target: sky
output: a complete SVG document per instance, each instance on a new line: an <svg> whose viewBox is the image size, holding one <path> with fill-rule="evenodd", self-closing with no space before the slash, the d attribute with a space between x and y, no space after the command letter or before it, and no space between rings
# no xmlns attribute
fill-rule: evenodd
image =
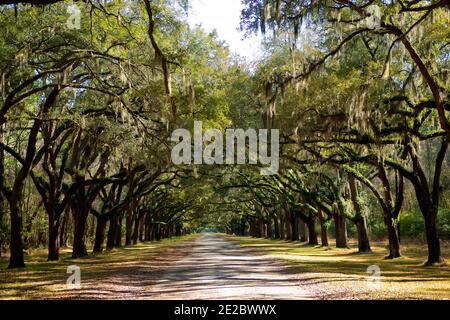
<svg viewBox="0 0 450 320"><path fill-rule="evenodd" d="M224 40L229 45L231 53L236 53L244 57L249 61L254 61L258 56L260 52L260 38L255 36L251 38L244 39L244 34L238 30L239 26L241 6L240 0L190 0L190 8L188 19L189 24L193 27L199 24L208 32L216 29L220 40Z"/></svg>

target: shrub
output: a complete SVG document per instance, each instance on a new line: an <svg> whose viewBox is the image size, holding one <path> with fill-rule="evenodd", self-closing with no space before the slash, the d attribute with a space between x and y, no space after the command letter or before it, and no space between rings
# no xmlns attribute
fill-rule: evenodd
<svg viewBox="0 0 450 320"><path fill-rule="evenodd" d="M414 209L416 210L410 211L402 212L399 218L400 234L401 237L416 238L425 238L425 224L424 219L422 215L418 209Z"/></svg>
<svg viewBox="0 0 450 320"><path fill-rule="evenodd" d="M438 213L438 229L439 237L442 239L446 239L446 240L450 239L450 209L448 208L440 208L439 212Z"/></svg>

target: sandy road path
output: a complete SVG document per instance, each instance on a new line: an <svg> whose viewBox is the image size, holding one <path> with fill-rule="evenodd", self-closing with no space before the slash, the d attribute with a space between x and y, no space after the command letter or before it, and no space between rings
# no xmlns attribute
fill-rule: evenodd
<svg viewBox="0 0 450 320"><path fill-rule="evenodd" d="M313 299L314 295L305 288L283 263L268 258L238 244L228 240L221 236L213 234L206 234L196 240L189 255L171 265L151 289L153 295L152 299L173 299L177 300L192 299Z"/></svg>
<svg viewBox="0 0 450 320"><path fill-rule="evenodd" d="M306 299L319 298L319 293L310 281L301 277L282 262L269 258L250 248L242 247L236 242L216 234L205 234L198 237L156 249L151 243L139 246L132 246L103 257L90 256L85 259L62 261L58 263L47 263L41 270L2 275L0 283L0 298L27 299L105 299L111 300L133 299L168 299L181 300L204 299ZM65 284L68 276L66 271L67 265L79 265L81 272L81 288L69 289Z"/></svg>

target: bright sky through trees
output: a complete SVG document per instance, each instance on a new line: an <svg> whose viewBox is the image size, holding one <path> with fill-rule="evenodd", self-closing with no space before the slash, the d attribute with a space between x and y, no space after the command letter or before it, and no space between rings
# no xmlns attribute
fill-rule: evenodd
<svg viewBox="0 0 450 320"><path fill-rule="evenodd" d="M232 53L236 53L251 61L256 59L260 53L260 38L255 36L245 38L243 33L238 30L240 18L241 6L240 0L193 0L190 4L190 8L188 21L191 26L201 24L203 28L209 32L216 30L220 39L226 41L230 48Z"/></svg>

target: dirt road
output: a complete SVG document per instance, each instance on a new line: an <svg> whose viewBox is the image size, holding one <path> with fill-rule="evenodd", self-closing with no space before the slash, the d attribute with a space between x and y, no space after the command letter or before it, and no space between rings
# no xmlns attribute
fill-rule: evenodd
<svg viewBox="0 0 450 320"><path fill-rule="evenodd" d="M253 250L240 246L236 243L228 240L221 236L213 234L205 234L196 240L189 255L170 266L150 291L154 294L153 299L295 299L313 299L314 295L298 282L294 274L290 273L288 268L282 263L257 254Z"/></svg>
<svg viewBox="0 0 450 320"><path fill-rule="evenodd" d="M169 299L180 300L203 299L312 299L318 297L318 293L314 294L313 284L307 279L303 279L290 268L280 261L269 258L252 249L244 247L222 235L212 234L206 234L156 249L157 244L149 243L124 248L109 255L91 256L78 260L64 259L57 263L46 263L38 270L20 270L13 273L4 273L4 283L0 283L0 299L106 299L110 300L135 299ZM66 283L68 276L66 269L70 265L78 266L81 273L81 281L80 288L67 288Z"/></svg>

